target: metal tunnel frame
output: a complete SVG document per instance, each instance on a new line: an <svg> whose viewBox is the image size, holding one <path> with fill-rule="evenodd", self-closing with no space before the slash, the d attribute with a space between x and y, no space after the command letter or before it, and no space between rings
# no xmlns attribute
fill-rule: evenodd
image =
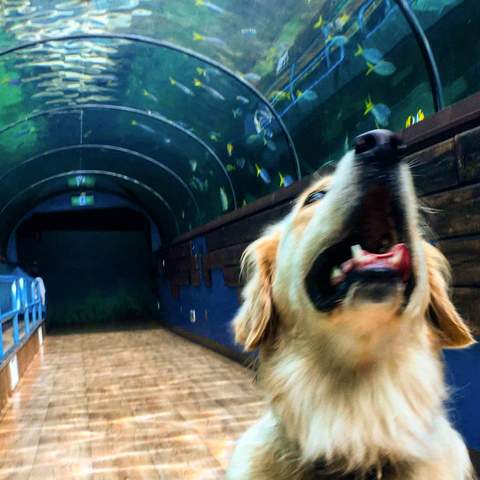
<svg viewBox="0 0 480 480"><path fill-rule="evenodd" d="M414 35L424 60L429 78L431 87L434 106L436 113L444 108L444 102L443 89L439 70L428 39L419 21L407 0L394 0L410 27Z"/></svg>
<svg viewBox="0 0 480 480"><path fill-rule="evenodd" d="M197 143L213 157L223 172L226 178L230 188L235 208L237 207L237 201L235 189L228 173L224 165L216 153L210 146L194 133L161 115L136 108L109 104L86 104L76 107L59 107L40 111L25 117L9 124L0 129L0 135L12 128L16 127L22 123L41 117L57 113L60 114L64 113L77 112L81 113L85 110L112 110L131 113L150 118L168 125L180 131ZM82 138L79 139L82 143Z"/></svg>
<svg viewBox="0 0 480 480"><path fill-rule="evenodd" d="M249 90L267 106L270 112L280 126L286 139L294 160L298 180L301 180L301 171L299 159L292 139L281 117L272 106L268 99L255 88L228 68L221 64L189 49L167 42L140 35L132 34L99 34L78 34L55 37L28 42L0 51L0 57L41 44L59 42L71 40L105 39L122 40L131 41L168 49L189 56L207 64L221 71L241 84Z"/></svg>
<svg viewBox="0 0 480 480"><path fill-rule="evenodd" d="M140 158L156 165L174 177L182 186L187 192L194 204L198 213L200 213L199 207L194 195L190 188L183 180L183 179L167 166L153 158L139 152L127 148L105 144L79 144L75 145L70 145L45 151L30 157L19 163L0 176L0 182L2 182L5 177L22 166L43 157L53 154L66 151L80 149L94 149L115 151Z"/></svg>
<svg viewBox="0 0 480 480"><path fill-rule="evenodd" d="M169 213L173 221L177 231L177 235L179 234L180 230L177 219L172 210L169 203L155 190L139 180L129 176L106 170L86 169L79 169L60 173L43 179L30 185L24 189L16 193L0 210L0 218L9 207L19 199L31 191L46 183L56 180L74 175L96 175L120 179L128 183L136 185L149 193L162 203Z"/></svg>

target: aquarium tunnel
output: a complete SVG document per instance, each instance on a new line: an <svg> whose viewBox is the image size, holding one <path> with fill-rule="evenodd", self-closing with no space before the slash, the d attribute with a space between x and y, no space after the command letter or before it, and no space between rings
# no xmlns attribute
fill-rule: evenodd
<svg viewBox="0 0 480 480"><path fill-rule="evenodd" d="M296 196L323 172L330 172L362 132L382 127L399 133L407 146L408 159L425 212L429 240L443 251L452 266L452 294L456 306L476 336L480 331L480 4L477 0L77 0L1 0L0 15L0 478L122 479L223 479L235 439L260 416L265 404L252 381L255 352L247 355L234 341L230 323L241 303L240 259L246 247L269 225L287 215ZM464 438L474 460L480 456L480 349L477 345L465 350L445 350L446 376L452 392L448 407L452 421Z"/></svg>

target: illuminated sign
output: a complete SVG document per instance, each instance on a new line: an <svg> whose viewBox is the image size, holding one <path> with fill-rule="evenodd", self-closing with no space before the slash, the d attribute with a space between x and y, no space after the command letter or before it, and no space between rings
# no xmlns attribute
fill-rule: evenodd
<svg viewBox="0 0 480 480"><path fill-rule="evenodd" d="M71 200L71 205L74 207L94 206L94 195L92 194L88 194L84 192L80 193L82 194L76 195L72 195Z"/></svg>
<svg viewBox="0 0 480 480"><path fill-rule="evenodd" d="M75 175L77 176L70 177L67 179L67 183L69 187L73 188L86 187L90 188L95 186L95 178L91 176L81 175Z"/></svg>

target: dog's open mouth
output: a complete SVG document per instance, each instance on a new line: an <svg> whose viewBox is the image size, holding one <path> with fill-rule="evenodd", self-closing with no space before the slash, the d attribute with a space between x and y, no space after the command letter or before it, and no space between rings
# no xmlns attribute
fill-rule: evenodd
<svg viewBox="0 0 480 480"><path fill-rule="evenodd" d="M357 285L357 291L374 301L380 301L402 286L406 302L413 288L413 274L405 216L398 200L383 185L372 189L365 195L361 204L351 217L350 222L353 226L345 238L320 254L315 261L306 279L306 285L309 296L316 308L320 310L331 310L344 299L352 286Z"/></svg>

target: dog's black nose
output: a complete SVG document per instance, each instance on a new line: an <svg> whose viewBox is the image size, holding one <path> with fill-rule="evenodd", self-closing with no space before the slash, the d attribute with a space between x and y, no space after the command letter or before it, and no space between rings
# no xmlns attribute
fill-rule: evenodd
<svg viewBox="0 0 480 480"><path fill-rule="evenodd" d="M399 136L393 132L383 129L376 129L360 135L355 139L355 153L357 154L358 158L365 162L376 161L395 163L399 161L405 149L405 146Z"/></svg>

